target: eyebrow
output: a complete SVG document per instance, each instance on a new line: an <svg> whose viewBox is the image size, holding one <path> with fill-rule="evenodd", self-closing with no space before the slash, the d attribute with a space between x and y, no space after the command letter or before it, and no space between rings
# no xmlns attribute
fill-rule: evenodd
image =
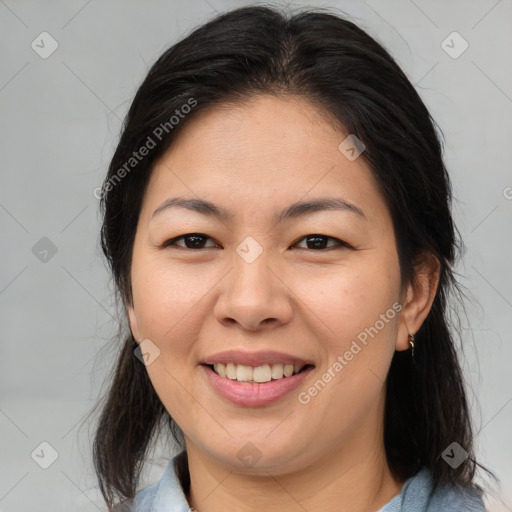
<svg viewBox="0 0 512 512"><path fill-rule="evenodd" d="M282 212L274 217L274 221L278 222L289 219L302 217L317 212L329 210L345 211L354 214L363 219L367 220L363 211L357 206L343 199L334 197L321 197L312 200L293 203L282 211ZM166 200L158 206L152 214L151 219L163 211L172 208L179 207L224 220L229 220L233 219L234 215L231 211L218 206L209 201L201 199L189 199L178 197L174 197Z"/></svg>

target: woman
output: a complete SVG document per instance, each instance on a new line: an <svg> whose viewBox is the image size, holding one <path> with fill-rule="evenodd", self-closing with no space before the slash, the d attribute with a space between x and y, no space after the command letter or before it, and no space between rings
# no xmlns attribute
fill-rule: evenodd
<svg viewBox="0 0 512 512"><path fill-rule="evenodd" d="M291 510L371 512L484 510L482 488L474 482L476 469L471 423L462 375L447 320L447 295L456 285L452 271L458 243L450 209L451 189L434 123L418 94L386 50L353 23L326 12L305 12L289 18L268 7L241 8L215 18L166 51L152 67L134 99L102 189L102 242L130 327L104 404L94 443L94 459L101 489L110 510L121 500L124 510L149 511ZM172 434L182 449L156 483L136 493L142 462L161 427Z"/></svg>

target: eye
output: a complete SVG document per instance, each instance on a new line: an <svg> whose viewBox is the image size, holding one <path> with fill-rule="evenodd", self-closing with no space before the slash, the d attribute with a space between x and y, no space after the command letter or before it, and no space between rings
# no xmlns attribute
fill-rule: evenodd
<svg viewBox="0 0 512 512"><path fill-rule="evenodd" d="M302 238L293 245L296 245L304 240L305 240L307 245L312 245L312 247L298 247L301 249L308 249L317 251L327 249L332 249L337 246L340 247L353 248L350 244L336 238L320 234L311 234ZM188 249L197 249L195 250L206 248L204 244L205 240L214 240L206 235L199 233L191 233L170 239L163 243L162 248L176 246ZM335 246L326 246L326 240L331 240L335 242ZM177 244L178 240L183 240L185 245ZM218 247L218 245L214 243L214 245L209 247Z"/></svg>
<svg viewBox="0 0 512 512"><path fill-rule="evenodd" d="M168 240L162 244L162 247L166 247L173 246L183 247L183 245L176 244L177 241L183 239L185 243L185 248L192 249L202 249L204 246L204 240L208 239L212 239L206 235L199 233L190 233Z"/></svg>
<svg viewBox="0 0 512 512"><path fill-rule="evenodd" d="M311 245L314 247L306 247L306 249L310 249L318 251L324 249L330 249L341 246L341 247L352 248L349 244L343 241L336 238L320 234L311 234L306 236L299 240L299 242L305 240L307 245ZM335 241L336 245L334 246L326 247L326 240L331 240ZM304 250L304 247L299 248Z"/></svg>

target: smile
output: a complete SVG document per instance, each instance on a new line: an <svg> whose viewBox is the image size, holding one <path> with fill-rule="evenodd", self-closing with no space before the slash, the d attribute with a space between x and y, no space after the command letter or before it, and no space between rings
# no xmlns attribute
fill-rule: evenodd
<svg viewBox="0 0 512 512"><path fill-rule="evenodd" d="M301 365L265 364L254 367L229 363L217 363L213 364L199 364L209 386L218 396L227 401L238 406L249 407L258 407L267 406L281 400L298 388L315 368L312 364ZM262 383L255 379L265 379ZM220 375L223 371L225 376ZM272 377L272 372L276 377Z"/></svg>
<svg viewBox="0 0 512 512"><path fill-rule="evenodd" d="M297 374L309 365L289 364L266 364L253 367L248 365L228 363L217 363L209 366L214 372L222 377L240 382L255 383L264 383L276 380L290 377Z"/></svg>

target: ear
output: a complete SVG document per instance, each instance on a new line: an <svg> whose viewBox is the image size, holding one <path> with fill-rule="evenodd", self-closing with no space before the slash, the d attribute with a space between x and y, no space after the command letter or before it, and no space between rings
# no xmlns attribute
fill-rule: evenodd
<svg viewBox="0 0 512 512"><path fill-rule="evenodd" d="M420 328L427 316L430 310L436 294L439 281L440 265L439 261L431 252L423 253L414 266L415 270L415 274L405 293L405 298L402 304L403 308L400 314L396 345L396 350L401 351L409 349L409 344L408 333L415 334Z"/></svg>
<svg viewBox="0 0 512 512"><path fill-rule="evenodd" d="M136 341L140 343L140 335L137 317L136 318L135 310L133 304L127 306L127 310L129 319L130 326L133 336Z"/></svg>

